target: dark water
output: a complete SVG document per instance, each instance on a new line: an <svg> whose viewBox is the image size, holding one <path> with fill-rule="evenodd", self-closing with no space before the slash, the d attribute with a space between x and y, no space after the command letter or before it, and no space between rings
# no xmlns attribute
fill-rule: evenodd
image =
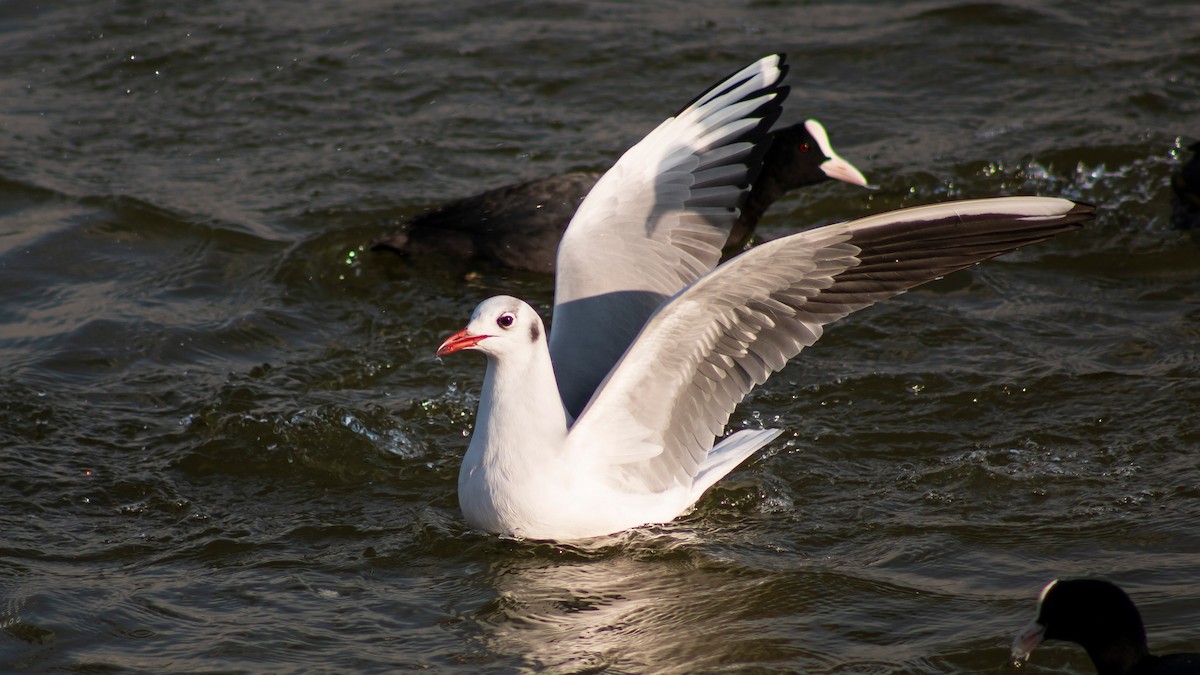
<svg viewBox="0 0 1200 675"><path fill-rule="evenodd" d="M381 672L411 670L1005 672L1010 636L1031 617L1037 589L1053 576L1096 574L1124 584L1143 608L1154 650L1200 650L1200 242L1171 226L1169 177L1200 130L1200 7L1190 2L814 2L688 3L216 2L180 5L146 2L0 3L0 627L0 670L22 672ZM770 235L908 204L1019 192L1066 196L1098 204L1101 217L1088 230L991 262L848 319L747 401L732 423L784 427L785 439L720 483L688 518L584 548L509 541L470 532L459 518L454 487L484 368L477 357L435 361L433 351L483 297L505 291L549 307L552 281L545 276L370 253L363 245L421 209L490 187L572 169L600 168L717 77L777 49L790 53L792 93L783 122L819 116L841 152L883 188L875 193L826 184L780 202L762 228ZM1088 672L1080 650L1060 644L1037 651L1028 672Z"/></svg>

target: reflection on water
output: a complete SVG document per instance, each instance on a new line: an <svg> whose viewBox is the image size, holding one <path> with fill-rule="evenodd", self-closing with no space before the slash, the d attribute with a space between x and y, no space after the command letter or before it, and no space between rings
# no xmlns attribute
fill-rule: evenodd
<svg viewBox="0 0 1200 675"><path fill-rule="evenodd" d="M815 665L823 662L820 655L803 647L811 639L802 623L793 618L810 601L801 594L790 597L772 597L786 590L785 574L748 575L709 560L675 535L663 535L650 544L655 549L635 548L581 556L559 549L556 556L541 555L492 563L482 576L495 590L496 598L477 611L473 618L480 623L487 650L517 656L533 667L564 671L614 668L619 671L654 670L658 664L687 663L692 670L736 665L741 654L753 654L755 663L801 659Z"/></svg>

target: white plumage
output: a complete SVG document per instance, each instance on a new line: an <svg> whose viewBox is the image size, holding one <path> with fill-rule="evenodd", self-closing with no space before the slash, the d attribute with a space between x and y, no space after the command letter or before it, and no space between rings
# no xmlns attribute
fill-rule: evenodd
<svg viewBox="0 0 1200 675"><path fill-rule="evenodd" d="M443 342L438 355L469 349L485 353L487 365L477 422L459 477L459 501L469 524L482 530L530 538L566 540L603 535L644 524L669 521L687 510L710 486L781 432L744 429L716 443L735 406L757 385L820 337L826 324L914 286L1010 250L1077 228L1091 217L1091 208L1055 198L1019 197L957 202L907 209L802 232L758 246L718 267L720 250L761 151L754 143L768 130L787 91L778 84L786 72L782 57L770 56L721 82L628 151L594 188L571 222L558 254L554 331L547 340L543 323L529 304L504 295L479 304L466 328Z"/></svg>

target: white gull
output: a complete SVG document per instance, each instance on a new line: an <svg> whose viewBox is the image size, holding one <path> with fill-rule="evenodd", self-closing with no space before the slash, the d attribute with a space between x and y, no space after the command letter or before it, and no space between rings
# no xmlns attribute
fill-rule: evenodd
<svg viewBox="0 0 1200 675"><path fill-rule="evenodd" d="M717 267L721 248L762 150L754 144L770 128L786 90L778 85L786 70L780 56L769 56L721 82L624 154L591 191L570 224L558 254L553 331L548 338L542 320L526 302L505 295L482 301L465 329L448 338L437 351L439 356L462 350L481 351L488 359L474 432L459 475L459 502L468 524L488 532L538 539L570 540L604 535L645 524L667 522L687 511L710 486L782 432L778 430L741 430L717 442L735 406L748 392L821 336L824 325L913 287L1003 253L1075 229L1092 217L1091 207L1056 198L1016 197L954 202L906 209L805 231L763 244Z"/></svg>

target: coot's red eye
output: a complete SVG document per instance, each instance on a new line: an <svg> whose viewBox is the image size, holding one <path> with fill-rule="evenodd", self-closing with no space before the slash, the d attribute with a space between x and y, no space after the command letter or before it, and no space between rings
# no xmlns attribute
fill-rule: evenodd
<svg viewBox="0 0 1200 675"><path fill-rule="evenodd" d="M805 142L798 145L798 151L802 153L807 153L810 149L809 143Z"/></svg>

